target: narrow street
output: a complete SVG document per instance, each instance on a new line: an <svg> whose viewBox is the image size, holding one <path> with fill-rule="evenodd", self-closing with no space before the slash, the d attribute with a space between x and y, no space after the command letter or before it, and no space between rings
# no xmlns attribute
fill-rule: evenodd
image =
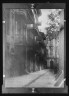
<svg viewBox="0 0 69 96"><path fill-rule="evenodd" d="M46 87L44 88L49 87L54 87L55 82L56 83L55 79L55 75L52 73L51 73L49 69L45 69L47 70L42 70L37 72L31 73L27 75L17 77L11 78L5 80L5 86L6 88L11 87L28 87L26 88L31 87Z"/></svg>
<svg viewBox="0 0 69 96"><path fill-rule="evenodd" d="M48 70L46 68L46 70L45 74L44 74L37 79L37 78L25 86L26 87L46 87L44 88L49 87L54 87L54 82L55 84L54 79L55 81L55 75Z"/></svg>

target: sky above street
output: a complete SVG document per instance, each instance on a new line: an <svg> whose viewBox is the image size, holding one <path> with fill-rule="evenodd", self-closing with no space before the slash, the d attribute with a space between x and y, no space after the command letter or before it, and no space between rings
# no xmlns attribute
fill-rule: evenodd
<svg viewBox="0 0 69 96"><path fill-rule="evenodd" d="M48 14L50 13L50 9L41 9L41 13L42 13L40 17L39 16L38 20L41 24L42 25L38 26L39 31L44 32L46 35L46 29L45 29L48 25L47 26L48 18Z"/></svg>

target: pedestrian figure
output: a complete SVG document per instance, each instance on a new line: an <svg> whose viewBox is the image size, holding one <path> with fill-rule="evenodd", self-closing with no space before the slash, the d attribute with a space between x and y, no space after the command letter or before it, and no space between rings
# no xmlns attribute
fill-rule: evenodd
<svg viewBox="0 0 69 96"><path fill-rule="evenodd" d="M51 58L50 64L50 68L53 69L53 65L54 63Z"/></svg>
<svg viewBox="0 0 69 96"><path fill-rule="evenodd" d="M47 67L47 62L48 61L44 60L44 69L48 68Z"/></svg>
<svg viewBox="0 0 69 96"><path fill-rule="evenodd" d="M56 75L59 69L59 66L57 65L59 65L56 61L56 65L54 67L54 72Z"/></svg>
<svg viewBox="0 0 69 96"><path fill-rule="evenodd" d="M47 68L47 59L45 62L45 68Z"/></svg>

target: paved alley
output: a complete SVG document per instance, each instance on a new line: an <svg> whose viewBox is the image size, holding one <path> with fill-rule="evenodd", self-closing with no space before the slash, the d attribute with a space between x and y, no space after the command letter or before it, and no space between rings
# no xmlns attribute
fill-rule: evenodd
<svg viewBox="0 0 69 96"><path fill-rule="evenodd" d="M27 75L17 77L9 78L5 80L5 87L54 87L55 82L56 83L55 79L55 75L51 72L50 71L49 69L45 69L47 70L36 71L38 72L31 73Z"/></svg>

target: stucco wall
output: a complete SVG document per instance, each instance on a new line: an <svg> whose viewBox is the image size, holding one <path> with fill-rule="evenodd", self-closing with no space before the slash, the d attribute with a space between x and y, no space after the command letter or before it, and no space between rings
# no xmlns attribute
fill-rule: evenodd
<svg viewBox="0 0 69 96"><path fill-rule="evenodd" d="M59 68L63 70L64 70L64 30L62 30L59 35L59 43L58 48L59 60Z"/></svg>

